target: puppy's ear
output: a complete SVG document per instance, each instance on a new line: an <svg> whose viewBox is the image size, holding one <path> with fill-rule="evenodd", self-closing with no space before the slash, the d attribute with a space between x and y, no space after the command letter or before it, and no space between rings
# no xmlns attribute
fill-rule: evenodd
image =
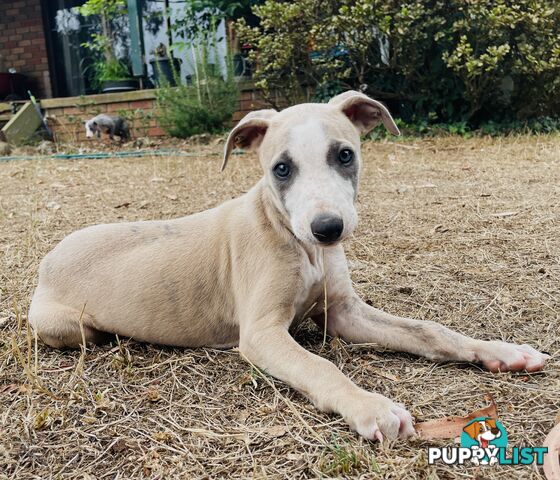
<svg viewBox="0 0 560 480"><path fill-rule="evenodd" d="M225 168L232 150L236 147L254 150L259 147L269 126L271 120L278 112L272 108L265 110L261 110L248 113L233 129L230 133L228 137L225 145L223 162L221 168L222 172Z"/></svg>
<svg viewBox="0 0 560 480"><path fill-rule="evenodd" d="M480 427L479 422L473 422L473 423L463 428L463 431L473 439L476 441L479 430Z"/></svg>
<svg viewBox="0 0 560 480"><path fill-rule="evenodd" d="M363 135L368 132L380 123L383 123L386 129L393 134L399 136L400 132L387 108L381 103L368 97L364 94L356 91L347 91L332 98L328 104L339 108L350 120Z"/></svg>

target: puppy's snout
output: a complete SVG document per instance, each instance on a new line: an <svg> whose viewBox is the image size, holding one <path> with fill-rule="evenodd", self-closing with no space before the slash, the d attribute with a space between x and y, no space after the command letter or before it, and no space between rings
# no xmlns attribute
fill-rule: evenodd
<svg viewBox="0 0 560 480"><path fill-rule="evenodd" d="M500 431L498 428L494 427L495 428L491 428L491 433L495 435L497 435L501 432Z"/></svg>
<svg viewBox="0 0 560 480"><path fill-rule="evenodd" d="M331 243L339 239L342 233L344 226L342 218L333 215L323 214L316 217L311 224L311 230L315 238L320 242L326 244Z"/></svg>

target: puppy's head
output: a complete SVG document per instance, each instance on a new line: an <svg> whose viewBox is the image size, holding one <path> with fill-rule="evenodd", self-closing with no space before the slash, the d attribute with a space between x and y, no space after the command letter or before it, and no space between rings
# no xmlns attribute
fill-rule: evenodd
<svg viewBox="0 0 560 480"><path fill-rule="evenodd" d="M94 120L90 120L85 122L86 136L88 138L90 138L94 136L95 131L97 131L97 124Z"/></svg>
<svg viewBox="0 0 560 480"><path fill-rule="evenodd" d="M392 134L399 135L399 131L387 109L380 103L358 92L349 91L335 97L327 104L300 104L282 111L266 110L252 112L242 119L230 134L226 143L223 170L234 147L257 150L267 183L276 205L287 219L293 233L300 240L307 243L326 246L335 244L352 234L357 224L357 216L354 204L357 196L361 166L360 143L360 134L366 133L381 122Z"/></svg>

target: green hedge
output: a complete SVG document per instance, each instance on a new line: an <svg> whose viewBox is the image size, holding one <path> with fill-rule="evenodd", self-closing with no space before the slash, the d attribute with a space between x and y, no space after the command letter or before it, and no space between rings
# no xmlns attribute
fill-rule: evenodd
<svg viewBox="0 0 560 480"><path fill-rule="evenodd" d="M269 0L253 9L260 20L260 26L251 29L241 20L236 24L242 40L253 45L257 84L267 93L278 89L293 102L304 100L306 90L302 85L312 86L319 101L349 88L360 89L371 96L387 103L394 113L408 123L426 122L430 124L464 122L471 127L492 122L515 122L542 117L558 118L560 114L560 2L556 0L483 1L479 0L424 1L376 0L302 0L288 1Z"/></svg>

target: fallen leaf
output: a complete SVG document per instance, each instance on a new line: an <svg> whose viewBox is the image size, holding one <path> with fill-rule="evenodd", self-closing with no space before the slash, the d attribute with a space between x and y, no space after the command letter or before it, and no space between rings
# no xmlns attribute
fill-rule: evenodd
<svg viewBox="0 0 560 480"><path fill-rule="evenodd" d="M162 397L161 396L158 390L154 388L150 388L152 389L147 390L146 395L147 399L151 402L156 402L160 401Z"/></svg>
<svg viewBox="0 0 560 480"><path fill-rule="evenodd" d="M151 436L157 441L159 441L165 443L171 440L172 440L173 436L168 432L159 431L161 432L156 432Z"/></svg>
<svg viewBox="0 0 560 480"><path fill-rule="evenodd" d="M491 216L500 218L504 217L508 217L517 215L520 212L516 211L504 211L506 212L501 212L493 214L491 214Z"/></svg>
<svg viewBox="0 0 560 480"><path fill-rule="evenodd" d="M416 423L415 428L420 438L428 440L435 439L452 439L460 436L465 425L470 421L478 417L485 417L498 418L497 406L492 396L487 394L486 399L491 404L482 409L474 411L463 417L457 416L452 416L424 422Z"/></svg>

